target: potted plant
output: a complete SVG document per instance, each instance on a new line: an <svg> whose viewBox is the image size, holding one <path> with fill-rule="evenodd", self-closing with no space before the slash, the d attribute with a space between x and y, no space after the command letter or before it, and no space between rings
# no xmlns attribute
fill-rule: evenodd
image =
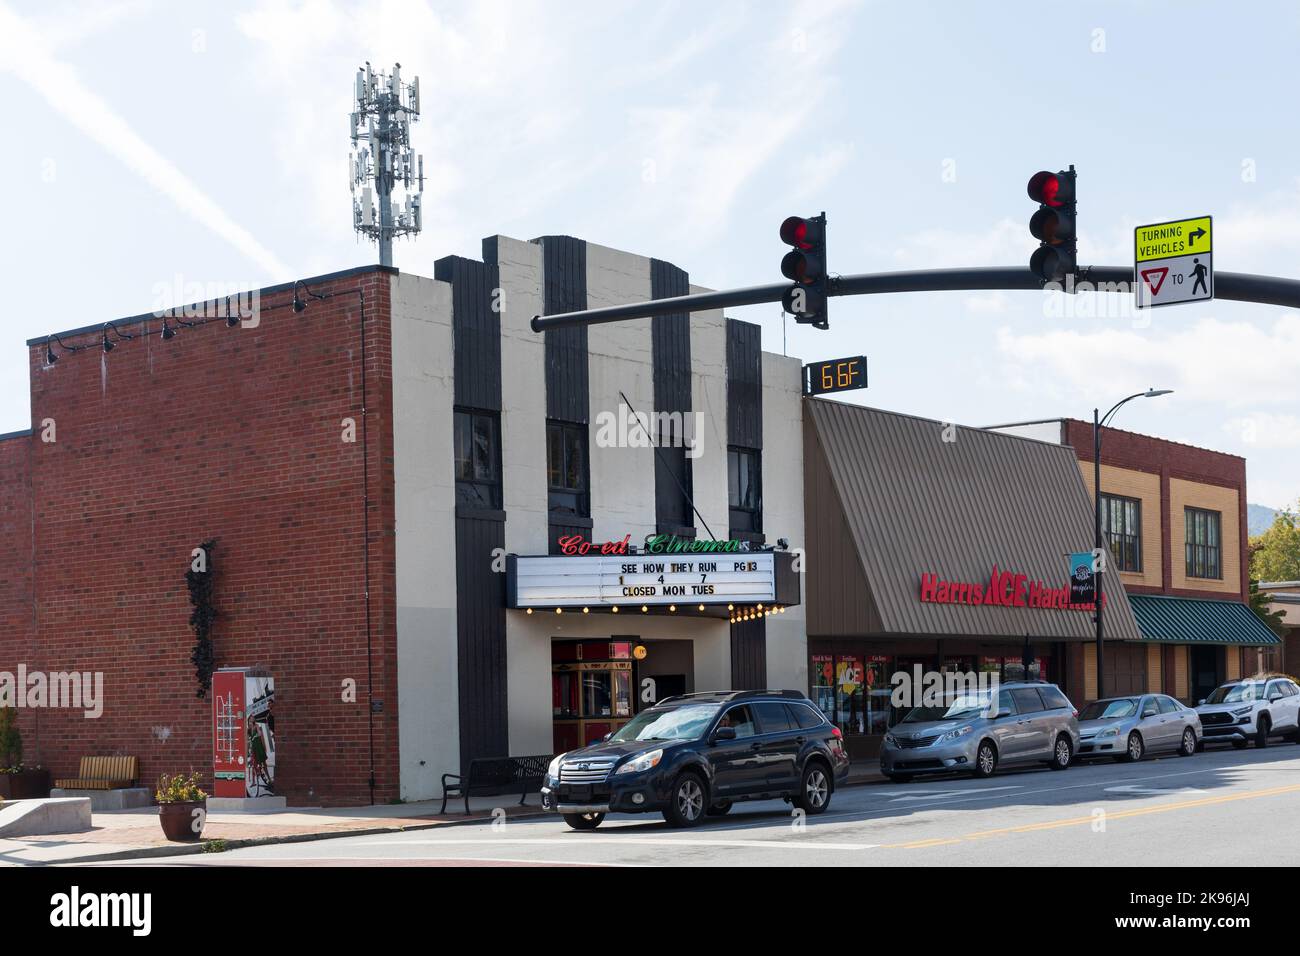
<svg viewBox="0 0 1300 956"><path fill-rule="evenodd" d="M199 786L196 772L187 777L181 774L161 776L155 796L159 806L160 824L167 839L176 842L192 842L200 840L206 819L206 800L208 795Z"/></svg>
<svg viewBox="0 0 1300 956"><path fill-rule="evenodd" d="M16 723L16 711L10 707L0 707L0 799L23 799L49 796L50 786L49 772L40 766L28 767L24 765L22 739Z"/></svg>

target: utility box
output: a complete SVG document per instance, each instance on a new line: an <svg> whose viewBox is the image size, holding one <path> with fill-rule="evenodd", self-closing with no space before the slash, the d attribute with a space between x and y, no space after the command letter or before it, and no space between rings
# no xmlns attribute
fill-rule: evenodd
<svg viewBox="0 0 1300 956"><path fill-rule="evenodd" d="M275 796L275 756L274 677L261 668L221 668L214 673L212 684L214 797L241 799Z"/></svg>

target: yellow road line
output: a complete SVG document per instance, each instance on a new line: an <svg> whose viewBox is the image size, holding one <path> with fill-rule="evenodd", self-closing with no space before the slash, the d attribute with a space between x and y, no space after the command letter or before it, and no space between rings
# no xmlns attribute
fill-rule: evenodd
<svg viewBox="0 0 1300 956"><path fill-rule="evenodd" d="M1033 832L1094 823L1097 818L1091 815L974 832L955 838L936 838L896 844L882 844L881 848L895 848L918 849L976 840L1002 835ZM1127 810L1107 811L1104 817L1107 821L1141 816L1150 814L1222 804L1241 800L1278 795L1300 791L1300 784L1234 794L1158 805Z"/></svg>

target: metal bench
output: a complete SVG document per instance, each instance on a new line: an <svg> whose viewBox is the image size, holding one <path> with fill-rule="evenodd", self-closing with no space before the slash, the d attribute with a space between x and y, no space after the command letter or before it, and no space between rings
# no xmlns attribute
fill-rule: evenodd
<svg viewBox="0 0 1300 956"><path fill-rule="evenodd" d="M139 765L138 758L134 756L99 756L81 758L77 778L57 779L54 783L54 788L80 790L109 790L130 788L136 785L139 775Z"/></svg>
<svg viewBox="0 0 1300 956"><path fill-rule="evenodd" d="M528 792L539 790L546 771L554 756L549 754L517 757L477 758L471 760L466 775L445 773L442 777L443 799L440 814L445 813L449 796L463 797L466 815L470 814L469 803L470 794L475 791L485 794L512 792L517 786L521 791L520 805L525 805Z"/></svg>

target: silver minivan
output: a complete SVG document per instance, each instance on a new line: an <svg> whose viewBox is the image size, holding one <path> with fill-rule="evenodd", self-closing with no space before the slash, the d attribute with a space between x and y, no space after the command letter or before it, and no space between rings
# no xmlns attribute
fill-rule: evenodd
<svg viewBox="0 0 1300 956"><path fill-rule="evenodd" d="M922 773L968 772L979 778L991 776L998 767L1039 762L1061 771L1069 767L1079 745L1078 712L1056 685L1042 682L1017 682L998 685L997 690L961 694L945 704L912 708L885 735L880 754L880 771L894 782L905 782Z"/></svg>

